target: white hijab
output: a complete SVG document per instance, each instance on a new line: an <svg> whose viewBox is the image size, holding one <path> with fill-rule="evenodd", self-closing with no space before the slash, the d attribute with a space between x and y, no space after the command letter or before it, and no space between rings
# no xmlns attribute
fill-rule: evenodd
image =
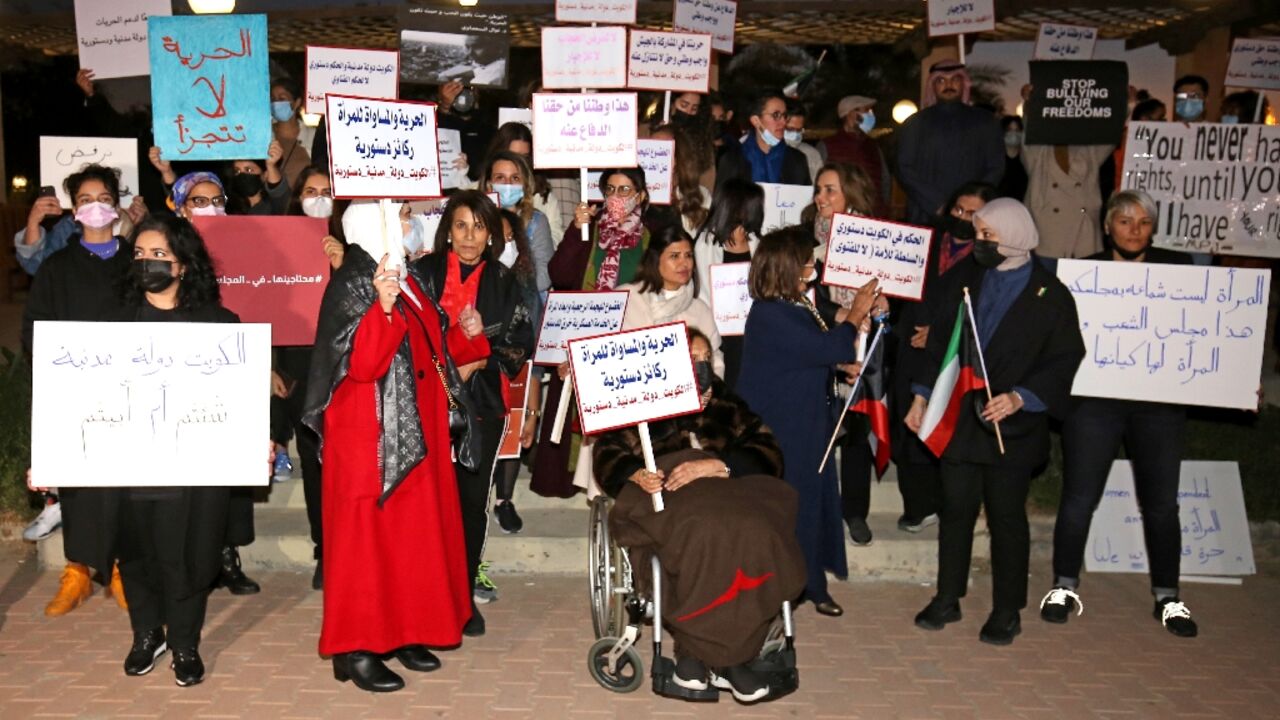
<svg viewBox="0 0 1280 720"><path fill-rule="evenodd" d="M996 269L1000 271L1006 271L1018 268L1030 261L1030 252L1039 246L1039 236L1033 218L1025 206L1019 201L1009 198L998 198L988 203L973 215L994 229L999 239L999 252L1007 258Z"/></svg>

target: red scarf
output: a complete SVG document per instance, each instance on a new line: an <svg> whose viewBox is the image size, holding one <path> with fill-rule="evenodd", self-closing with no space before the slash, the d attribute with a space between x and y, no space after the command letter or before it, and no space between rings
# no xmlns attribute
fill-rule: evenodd
<svg viewBox="0 0 1280 720"><path fill-rule="evenodd" d="M480 277L484 267L484 260L473 269L464 283L461 278L461 266L459 258L455 252L449 251L447 255L447 268L444 288L439 303L444 310L451 324L456 323L460 312L468 305L475 306L480 281Z"/></svg>

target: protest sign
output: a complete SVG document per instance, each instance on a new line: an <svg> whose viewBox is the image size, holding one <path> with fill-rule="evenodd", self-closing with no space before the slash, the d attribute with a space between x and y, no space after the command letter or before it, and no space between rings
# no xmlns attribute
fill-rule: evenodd
<svg viewBox="0 0 1280 720"><path fill-rule="evenodd" d="M1181 576L1210 575L1228 576L1253 575L1256 571L1237 462L1182 461L1177 496L1181 534L1180 572ZM1088 572L1116 572L1149 573L1149 561L1143 531L1143 518L1137 501L1131 464L1125 460L1116 460L1112 466L1102 498L1093 516L1085 553L1085 567Z"/></svg>
<svg viewBox="0 0 1280 720"><path fill-rule="evenodd" d="M1234 40L1225 78L1224 85L1230 87L1252 88L1262 90L1280 90L1280 39L1260 39L1238 38Z"/></svg>
<svg viewBox="0 0 1280 720"><path fill-rule="evenodd" d="M1097 28L1085 26L1050 23L1041 23L1038 31L1033 58L1037 60L1092 60L1097 39Z"/></svg>
<svg viewBox="0 0 1280 720"><path fill-rule="evenodd" d="M747 262L714 264L709 267L710 295L710 303L717 329L722 336L744 335L745 323L753 301L750 295L748 281L751 263Z"/></svg>
<svg viewBox="0 0 1280 720"><path fill-rule="evenodd" d="M447 188L461 188L469 184L465 165L459 166L463 155L460 131L448 129L437 129L438 148L442 175L442 187Z"/></svg>
<svg viewBox="0 0 1280 720"><path fill-rule="evenodd" d="M773 183L756 183L764 190L764 218L761 235L786 227L797 225L801 223L800 215L805 208L813 202L813 188L807 185L789 185Z"/></svg>
<svg viewBox="0 0 1280 720"><path fill-rule="evenodd" d="M636 93L548 94L533 94L533 155L536 169L603 167L637 167L637 97Z"/></svg>
<svg viewBox="0 0 1280 720"><path fill-rule="evenodd" d="M689 350L685 323L679 322L589 338L573 340L568 345L580 421L584 434L593 434L646 422L701 412L701 407Z"/></svg>
<svg viewBox="0 0 1280 720"><path fill-rule="evenodd" d="M393 51L313 46L306 46L305 111L314 114L322 114L326 111L325 95L329 93L380 99L396 99L398 95L399 67L399 52Z"/></svg>
<svg viewBox="0 0 1280 720"><path fill-rule="evenodd" d="M39 321L34 325L31 472L39 484L57 487L172 486L238 486L267 484L269 475L265 441L269 436L270 326L260 324Z"/></svg>
<svg viewBox="0 0 1280 720"><path fill-rule="evenodd" d="M80 171L85 165L96 164L121 170L120 185L121 207L125 207L138 190L139 176L136 138L76 137L42 136L39 143L40 153L40 184L54 186L59 200L64 208L73 208L72 198L67 195L62 183L70 175Z"/></svg>
<svg viewBox="0 0 1280 720"><path fill-rule="evenodd" d="M553 291L549 293L533 357L534 364L556 366L566 361L569 341L619 331L621 328L629 291L601 291L597 292L581 291Z"/></svg>
<svg viewBox="0 0 1280 720"><path fill-rule="evenodd" d="M674 32L660 32L632 30L630 34L628 75L627 86L636 89L682 92L707 93L709 88L712 40L710 35Z"/></svg>
<svg viewBox="0 0 1280 720"><path fill-rule="evenodd" d="M1072 391L1075 395L1246 409L1257 407L1269 293L1270 271L1256 269L1060 259L1056 273L1074 297L1087 353L1076 374Z"/></svg>
<svg viewBox="0 0 1280 720"><path fill-rule="evenodd" d="M638 166L644 170L646 187L651 205L670 205L673 201L674 171L674 140L638 139L637 144ZM600 177L603 170L589 170L588 175L588 202L603 202L604 198L600 188Z"/></svg>
<svg viewBox="0 0 1280 720"><path fill-rule="evenodd" d="M436 107L434 103L365 99L328 94L327 99L327 126L333 198L384 198L417 199L442 196L440 160L437 144Z"/></svg>
<svg viewBox="0 0 1280 720"><path fill-rule="evenodd" d="M224 306L238 314L242 322L271 324L273 343L278 346L314 345L318 310L329 276L329 262L322 250L322 239L329 234L327 220L302 216L216 216L193 218L193 223L203 238L215 265Z"/></svg>
<svg viewBox="0 0 1280 720"><path fill-rule="evenodd" d="M507 400L508 408L506 421L497 454L497 459L515 459L520 457L522 449L521 439L526 419L527 403L531 385L529 381L532 363L527 362L515 378L510 380L507 390Z"/></svg>
<svg viewBox="0 0 1280 720"><path fill-rule="evenodd" d="M204 15L148 18L154 140L169 161L265 159L272 138L268 68L267 24L265 15Z"/></svg>
<svg viewBox="0 0 1280 720"><path fill-rule="evenodd" d="M80 68L93 70L95 80L148 75L150 70L148 31L148 18L152 16L168 16L172 14L170 0L115 0L109 4L97 0L75 0L74 7Z"/></svg>
<svg viewBox="0 0 1280 720"><path fill-rule="evenodd" d="M619 26L597 27L564 26L560 27L542 27L541 52L543 87L547 89L617 88L627 86L627 29Z"/></svg>
<svg viewBox="0 0 1280 720"><path fill-rule="evenodd" d="M1122 139L1127 115L1128 89L1128 66L1122 61L1059 61L1034 61L1030 63L1031 93L1024 106L1027 145L1118 145Z"/></svg>
<svg viewBox="0 0 1280 720"><path fill-rule="evenodd" d="M401 42L400 47L401 69L404 81L436 85L456 81L475 86L507 87L508 78L508 60L510 44L508 15L471 9L450 9L434 7L408 6L400 9Z"/></svg>
<svg viewBox="0 0 1280 720"><path fill-rule="evenodd" d="M928 36L933 37L994 31L996 26L994 6L994 0L927 0Z"/></svg>
<svg viewBox="0 0 1280 720"><path fill-rule="evenodd" d="M730 0L674 0L673 19L673 30L691 33L712 35L712 48L719 52L733 54L737 7L737 3Z"/></svg>
<svg viewBox="0 0 1280 720"><path fill-rule="evenodd" d="M894 223L861 216L837 213L834 217L824 265L823 283L830 285L858 288L874 277L879 281L878 287L885 295L912 300L922 300L932 232L929 228Z"/></svg>
<svg viewBox="0 0 1280 720"><path fill-rule="evenodd" d="M512 108L504 107L499 109L498 118L498 123L499 127L508 123L514 122L522 124L532 129L532 110L525 108Z"/></svg>
<svg viewBox="0 0 1280 720"><path fill-rule="evenodd" d="M1155 198L1157 210L1155 243L1160 246L1189 251L1234 255L1280 257L1280 127L1253 124L1165 123L1130 122L1121 185L1125 189L1141 189Z"/></svg>
<svg viewBox="0 0 1280 720"><path fill-rule="evenodd" d="M636 24L637 8L637 0L556 0L555 11L556 22L613 24L630 25Z"/></svg>

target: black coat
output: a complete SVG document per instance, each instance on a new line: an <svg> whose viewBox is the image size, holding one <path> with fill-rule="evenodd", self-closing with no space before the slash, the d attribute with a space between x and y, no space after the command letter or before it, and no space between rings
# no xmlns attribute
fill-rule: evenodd
<svg viewBox="0 0 1280 720"><path fill-rule="evenodd" d="M33 346L33 324L37 321L91 321L101 319L102 314L120 306L117 285L131 262L126 252L118 252L107 260L100 259L81 244L81 234L75 233L68 240L67 246L49 256L41 265L32 283L23 315L22 346L29 357Z"/></svg>
<svg viewBox="0 0 1280 720"><path fill-rule="evenodd" d="M751 165L740 148L733 148L722 155L717 165L716 180L716 191L717 195L724 183L731 178L739 178L749 182L753 181ZM793 185L810 185L814 182L810 175L807 159L802 152L789 146L784 146L784 156L779 183ZM747 142L755 142L753 135Z"/></svg>

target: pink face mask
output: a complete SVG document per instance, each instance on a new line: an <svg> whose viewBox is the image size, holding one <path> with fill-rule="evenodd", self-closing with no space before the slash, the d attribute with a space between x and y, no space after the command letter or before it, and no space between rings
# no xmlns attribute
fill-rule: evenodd
<svg viewBox="0 0 1280 720"><path fill-rule="evenodd" d="M637 205L639 200L638 196L633 196L626 199L615 194L608 197L605 201L605 206L606 210L614 221L620 221L630 215Z"/></svg>
<svg viewBox="0 0 1280 720"><path fill-rule="evenodd" d="M91 202L83 205L76 209L75 219L86 228L99 229L109 227L118 217L118 213L112 205L101 202Z"/></svg>
<svg viewBox="0 0 1280 720"><path fill-rule="evenodd" d="M189 212L192 217L199 216L222 216L226 215L225 208L210 205L202 208L198 207L193 207L189 208Z"/></svg>

